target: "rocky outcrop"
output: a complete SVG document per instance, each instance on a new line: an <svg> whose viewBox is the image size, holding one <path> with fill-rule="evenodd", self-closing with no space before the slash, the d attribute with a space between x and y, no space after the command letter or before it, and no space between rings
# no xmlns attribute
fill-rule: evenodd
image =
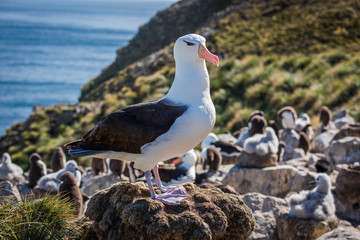
<svg viewBox="0 0 360 240"><path fill-rule="evenodd" d="M245 168L233 167L224 179L222 183L232 186L235 190L241 194L252 192L258 192L266 195L277 196L284 196L290 192L295 191L297 192L305 188L306 184L310 181L314 179L315 174L308 172L299 171L295 168L291 166L283 165L282 166L270 167L260 169L252 168Z"/></svg>
<svg viewBox="0 0 360 240"><path fill-rule="evenodd" d="M79 120L79 118L88 114L89 113L94 113L99 112L104 103L100 101L98 102L71 104L61 104L50 107L46 107L35 105L33 108L33 112L29 118L25 122L16 124L10 128L7 129L7 135L0 138L0 152L4 152L9 151L10 148L14 148L23 149L31 146L32 149L39 144L39 138L43 135L49 134L50 136L55 138L59 133L60 126L70 125ZM41 151L37 152L41 155L44 162L50 161L52 152L56 148L43 152ZM13 158L19 162L22 162L24 157L28 158L30 156L25 156L23 157ZM39 129L36 125L40 125L44 128Z"/></svg>
<svg viewBox="0 0 360 240"><path fill-rule="evenodd" d="M348 168L344 168L340 169L339 173L336 179L336 193L338 197L340 200L353 206L358 205L355 207L360 207L360 166L349 166Z"/></svg>
<svg viewBox="0 0 360 240"><path fill-rule="evenodd" d="M360 166L351 166L345 167L340 169L338 176L337 175L335 186L336 186L335 193L335 202L337 214L346 219L354 220L356 221L360 221Z"/></svg>
<svg viewBox="0 0 360 240"><path fill-rule="evenodd" d="M89 196L93 195L97 192L103 190L112 186L112 185L121 181L125 181L120 178L120 177L113 174L99 175L95 175L91 172L87 172L87 174L83 175L82 180L82 182L81 191Z"/></svg>
<svg viewBox="0 0 360 240"><path fill-rule="evenodd" d="M238 195L224 193L219 188L203 189L199 188L192 184L183 184L190 196L190 197L182 201L180 205L174 206L169 206L150 198L150 194L148 188L142 183L119 183L109 188L99 192L92 197L88 204L88 208L85 215L93 222L87 226L86 235L90 236L95 233L98 239L246 239L251 233L255 226L255 221L250 209L244 203Z"/></svg>
<svg viewBox="0 0 360 240"><path fill-rule="evenodd" d="M339 227L323 235L316 240L337 240L341 239L352 240L356 240L360 239L360 232L358 231L349 231Z"/></svg>
<svg viewBox="0 0 360 240"><path fill-rule="evenodd" d="M277 160L278 158L276 154L272 154L272 153L262 156L260 156L256 154L250 154L243 151L240 155L236 164L238 167L247 168L261 168L275 166L277 165Z"/></svg>
<svg viewBox="0 0 360 240"><path fill-rule="evenodd" d="M331 141L338 132L338 130L334 129L336 130L328 130L324 132L315 137L316 138L312 141L311 146L312 144L311 148L314 152L318 152L325 153Z"/></svg>
<svg viewBox="0 0 360 240"><path fill-rule="evenodd" d="M284 199L268 196L258 193L249 193L242 196L241 197L247 206L252 210L256 223L255 229L251 235L247 240L264 240L266 239L277 240L276 220L280 215L281 213L289 211L288 203Z"/></svg>
<svg viewBox="0 0 360 240"><path fill-rule="evenodd" d="M328 149L328 158L334 165L337 164L344 164L342 163L349 164L359 162L360 162L360 138L358 137L353 137L349 136L349 137L342 138L338 140L332 141Z"/></svg>
<svg viewBox="0 0 360 240"><path fill-rule="evenodd" d="M121 70L125 67L157 51L175 41L178 37L195 31L212 21L210 19L217 17L217 13L224 9L233 2L229 1L213 0L187 0L185 1L179 1L169 8L159 12L146 24L141 26L135 37L130 41L128 45L118 50L116 60L109 66L97 77L92 80L83 87L80 99L82 101L88 101L93 99L97 94L93 94L95 89L103 82L115 76Z"/></svg>
<svg viewBox="0 0 360 240"><path fill-rule="evenodd" d="M338 227L339 222L337 219L333 219L325 221L318 221L305 219L301 219L293 217L290 217L286 212L277 218L277 224L278 240L294 240L315 239L330 231Z"/></svg>

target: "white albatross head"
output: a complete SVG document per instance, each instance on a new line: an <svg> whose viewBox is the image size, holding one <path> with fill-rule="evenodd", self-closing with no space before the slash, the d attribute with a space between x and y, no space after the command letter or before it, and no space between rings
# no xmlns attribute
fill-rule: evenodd
<svg viewBox="0 0 360 240"><path fill-rule="evenodd" d="M206 42L205 38L197 34L188 34L177 39L175 43L174 50L174 55L175 61L181 61L183 60L194 63L203 61L203 59L218 66L219 64L219 60L217 56L211 53L206 47L205 42Z"/></svg>

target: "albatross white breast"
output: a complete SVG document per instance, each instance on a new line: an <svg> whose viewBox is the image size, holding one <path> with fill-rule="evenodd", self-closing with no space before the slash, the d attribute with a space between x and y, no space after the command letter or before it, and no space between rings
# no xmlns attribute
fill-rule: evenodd
<svg viewBox="0 0 360 240"><path fill-rule="evenodd" d="M205 60L218 65L220 60L205 48L205 38L196 34L189 34L177 39L174 48L174 55L176 68L175 79L168 93L164 98L125 107L105 117L91 130L79 140L66 144L71 155L78 156L94 156L102 158L120 159L135 162L135 167L145 172L152 197L168 204L177 204L184 198L188 196L184 189L174 188L168 189L162 186L157 172L157 163L183 154L193 148L203 140L213 128L215 121L215 109L210 96L210 86L208 72L206 67ZM153 169L158 188L167 193L156 195L151 184L151 169Z"/></svg>

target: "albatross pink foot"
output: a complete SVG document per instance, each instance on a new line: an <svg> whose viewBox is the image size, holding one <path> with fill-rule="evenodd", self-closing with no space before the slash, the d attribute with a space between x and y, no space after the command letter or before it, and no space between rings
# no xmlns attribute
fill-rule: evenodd
<svg viewBox="0 0 360 240"><path fill-rule="evenodd" d="M161 191L165 190L166 192L162 194L158 195L156 194L152 185L151 178L151 174L150 170L145 172L146 179L150 192L152 199L158 200L168 205L179 205L182 200L190 196L182 186L174 186L170 188L166 188L162 186L161 181L160 182L161 186L160 188L157 184L158 188L162 189ZM157 183L158 185L158 181L156 178ZM154 175L156 176L155 172ZM157 175L159 178L158 174Z"/></svg>
<svg viewBox="0 0 360 240"><path fill-rule="evenodd" d="M158 165L155 165L155 167L153 169L154 176L156 181L157 188L162 192L170 192L176 188L178 186L166 186L168 187L163 186L162 182L159 175L158 169Z"/></svg>

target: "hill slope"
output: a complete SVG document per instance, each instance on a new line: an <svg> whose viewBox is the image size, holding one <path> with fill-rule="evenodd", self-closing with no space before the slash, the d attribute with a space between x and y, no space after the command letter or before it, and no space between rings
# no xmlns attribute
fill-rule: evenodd
<svg viewBox="0 0 360 240"><path fill-rule="evenodd" d="M360 36L359 25L360 2L356 0L337 1L330 0L325 3L319 0L305 1L272 0L266 1L255 0L249 1L215 1L194 0L179 2L156 16L148 24L143 26L127 47L119 50L117 59L102 74L85 85L82 90L81 102L75 105L59 106L48 108L37 107L27 122L18 124L9 129L7 135L1 139L0 152L9 151L15 160L25 167L28 163L28 156L36 150L48 161L54 148L66 142L78 138L88 130L103 116L123 106L164 96L171 84L175 71L172 56L172 43L178 36L188 32L197 32L207 37L209 50L221 56L220 68L209 65L212 97L217 111L217 119L214 131L219 132L227 130L234 131L244 126L250 113L256 109L262 109L267 115L268 119L275 119L275 114L278 109L286 105L293 105L298 112L308 112L313 118L313 123L317 124L318 110L323 105L327 105L335 112L341 108L348 108L356 119L360 122ZM196 23L191 23L191 17L196 13L202 16ZM178 26L174 26L174 19L180 19ZM205 15L199 10L199 6L207 11Z"/></svg>

